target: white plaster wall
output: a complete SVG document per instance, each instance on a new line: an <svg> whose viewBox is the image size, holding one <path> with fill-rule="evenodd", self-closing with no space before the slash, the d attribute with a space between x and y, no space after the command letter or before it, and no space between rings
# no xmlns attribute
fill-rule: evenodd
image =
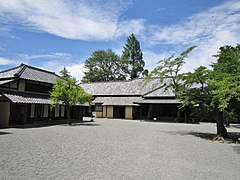
<svg viewBox="0 0 240 180"><path fill-rule="evenodd" d="M113 118L113 106L107 106L107 118Z"/></svg>
<svg viewBox="0 0 240 180"><path fill-rule="evenodd" d="M132 106L126 106L125 109L125 118L128 119L133 119L132 114Z"/></svg>
<svg viewBox="0 0 240 180"><path fill-rule="evenodd" d="M104 117L107 117L107 106L101 106L103 107L102 116L102 117L106 118Z"/></svg>
<svg viewBox="0 0 240 180"><path fill-rule="evenodd" d="M96 117L101 118L103 117L103 112L95 112L96 116Z"/></svg>

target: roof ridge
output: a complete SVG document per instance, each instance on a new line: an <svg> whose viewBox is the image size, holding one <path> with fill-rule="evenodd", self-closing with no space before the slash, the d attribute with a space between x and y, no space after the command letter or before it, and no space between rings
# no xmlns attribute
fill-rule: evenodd
<svg viewBox="0 0 240 180"><path fill-rule="evenodd" d="M143 97L155 91L164 87L165 85L166 87L166 83L164 83L164 84L148 92L147 92L142 95Z"/></svg>
<svg viewBox="0 0 240 180"><path fill-rule="evenodd" d="M124 80L109 81L103 81L89 82L82 82L79 84L86 84L101 83L117 83L128 82L132 82L138 80L144 80L147 78L142 77L141 78L137 78ZM151 77L150 80L158 79L160 77Z"/></svg>
<svg viewBox="0 0 240 180"><path fill-rule="evenodd" d="M10 71L21 67L22 65L21 63L20 65L12 68L0 71L0 73L4 73Z"/></svg>
<svg viewBox="0 0 240 180"><path fill-rule="evenodd" d="M23 72L26 68L26 65L22 63L19 65L23 67L18 71L18 72L14 74L14 76L18 76L19 77Z"/></svg>
<svg viewBox="0 0 240 180"><path fill-rule="evenodd" d="M96 82L98 81L94 82L82 82L79 84L90 84L103 83L117 83L130 82L132 81L132 79L130 80L126 80L112 81L100 81Z"/></svg>
<svg viewBox="0 0 240 180"><path fill-rule="evenodd" d="M43 72L50 73L56 75L56 73L52 71L46 70L36 67L24 64L23 65L25 66L32 69L38 70Z"/></svg>
<svg viewBox="0 0 240 180"><path fill-rule="evenodd" d="M37 70L44 72L49 73L56 75L57 75L55 72L46 70L39 68L35 67L22 63L20 65L12 68L1 71L0 72L0 73L4 73L10 71L21 67L22 65L22 68L16 73L15 74L20 76L26 68L26 67Z"/></svg>

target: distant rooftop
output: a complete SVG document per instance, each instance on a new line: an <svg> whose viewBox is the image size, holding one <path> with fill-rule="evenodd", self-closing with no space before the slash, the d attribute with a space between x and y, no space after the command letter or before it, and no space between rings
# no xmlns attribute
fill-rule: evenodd
<svg viewBox="0 0 240 180"><path fill-rule="evenodd" d="M148 81L142 78L138 78L140 79L136 79L125 81L116 81L104 82L84 83L80 84L81 87L87 92L96 96L133 96L160 97L158 96L165 97L173 97L176 95L170 90L165 91L165 87L164 89L165 84L169 83L169 79L165 79L163 83L161 83L159 78L153 78L149 80Z"/></svg>

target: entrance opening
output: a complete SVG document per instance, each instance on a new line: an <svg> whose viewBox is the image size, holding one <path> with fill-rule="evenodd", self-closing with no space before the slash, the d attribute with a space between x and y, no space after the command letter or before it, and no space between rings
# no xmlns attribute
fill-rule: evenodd
<svg viewBox="0 0 240 180"><path fill-rule="evenodd" d="M11 113L11 121L10 123L11 125L26 124L27 119L28 109L26 104L23 105L19 104L20 105L16 104L12 104Z"/></svg>
<svg viewBox="0 0 240 180"><path fill-rule="evenodd" d="M125 117L125 106L114 106L113 111L113 117L116 118L120 118L124 119Z"/></svg>

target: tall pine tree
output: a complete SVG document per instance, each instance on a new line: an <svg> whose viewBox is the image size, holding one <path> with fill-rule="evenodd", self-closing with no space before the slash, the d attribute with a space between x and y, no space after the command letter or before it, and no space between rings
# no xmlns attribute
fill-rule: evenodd
<svg viewBox="0 0 240 180"><path fill-rule="evenodd" d="M144 69L145 63L143 59L143 54L140 48L140 44L139 42L133 33L127 38L127 42L123 48L124 48L122 56L122 58L128 65L127 75L128 73L130 77L132 79L137 78L143 73Z"/></svg>
<svg viewBox="0 0 240 180"><path fill-rule="evenodd" d="M71 78L70 72L65 68L67 67L64 67L60 72L62 78L65 79Z"/></svg>

